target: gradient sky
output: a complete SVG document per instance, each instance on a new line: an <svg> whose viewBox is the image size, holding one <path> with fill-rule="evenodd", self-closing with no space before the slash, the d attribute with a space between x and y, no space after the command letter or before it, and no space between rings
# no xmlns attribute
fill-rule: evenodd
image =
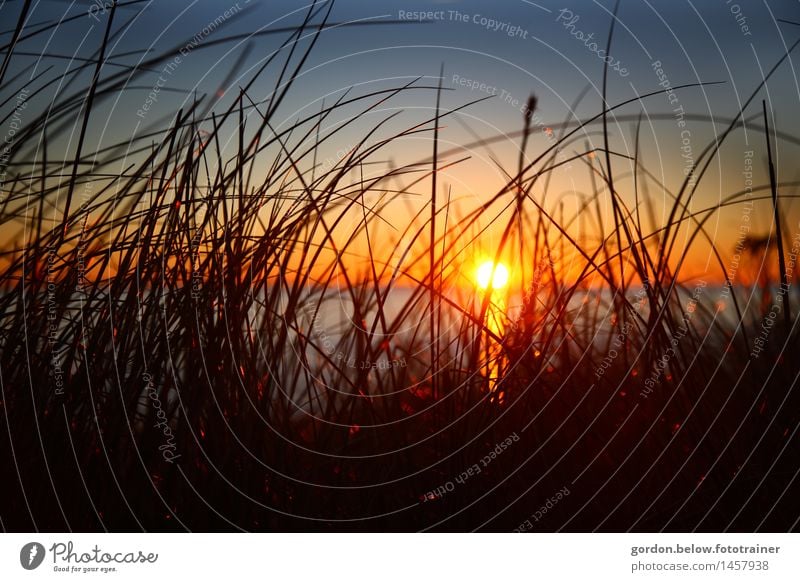
<svg viewBox="0 0 800 582"><path fill-rule="evenodd" d="M531 92L538 97L537 121L545 128L566 118L585 118L600 111L604 61L576 34L591 35L604 50L614 2L585 0L568 2L509 0L488 3L475 0L443 0L428 2L338 0L333 7L331 22L372 21L384 24L332 29L323 34L278 117L285 122L314 111L352 87L355 95L424 78L419 84L436 84L442 66L445 110L494 93L494 97L449 119L440 137L445 144L460 149L477 139L518 131L522 125L522 107ZM800 22L800 5L795 1L685 1L621 0L610 55L627 74L609 71L608 101L612 104L659 89L653 63L658 60L672 85L716 81L723 84L682 90L675 95L687 115L701 115L679 128L665 93L617 109L611 120L612 149L633 154L631 117L645 112L641 154L648 169L670 188L676 187L683 177L686 128L690 132L691 157L696 156L738 111L765 74L800 35L800 26L779 20ZM151 1L120 9L115 18L115 36L103 76L116 70L113 63L134 64L144 56L125 52L147 48L151 54L184 44L227 11L236 13L222 27L205 37L169 75L163 76L162 63L134 82L115 99L102 102L89 134L90 148L128 140L169 122L191 93L218 95L218 110L234 99L257 65L281 44L288 32L211 45L209 40L299 24L305 11L303 2L199 0L192 2ZM98 2L35 1L28 26L76 15L86 15L19 44L8 76L35 62L40 53L92 59L102 39L107 15ZM756 183L765 181L763 132L739 130L731 138L703 181L691 208L700 209L745 186L742 172L744 152L753 150ZM502 138L493 145L468 150L473 159L444 176L456 195L481 201L494 192L505 180L494 159L509 171L515 170L519 138ZM769 101L777 130L800 137L800 89L795 65L800 55L793 53L746 111L747 116L760 114L762 97ZM433 115L435 90L407 92L363 119L319 156L330 161L389 113L404 111L387 129L408 127ZM556 173L551 188L570 205L571 193L587 190L585 165L578 163ZM424 159L431 152L429 135L402 141L377 159L398 163ZM732 243L741 212L734 209L718 214L709 227L722 248ZM795 181L797 146L779 139L777 158L779 180ZM7 42L22 3L18 0L2 2L3 42ZM57 78L76 62L48 57L39 60L36 71L52 65L48 78ZM254 99L267 98L277 71L275 67L250 92ZM161 73L164 86L144 118L137 116ZM533 157L551 142L542 131L532 136L527 155ZM595 125L569 151L582 150L584 140L597 148L603 144ZM765 234L771 219L768 205L755 214L756 227ZM31 111L49 105L53 91L31 100ZM434 11L432 22L417 22L408 14ZM247 45L251 50L233 78L227 78ZM797 214L787 202L791 234L797 230ZM588 86L586 97L572 110L576 97ZM13 109L13 99L2 108L3 115ZM5 86L3 99L18 88ZM75 82L89 80L89 70ZM488 19L498 23L492 31Z"/></svg>

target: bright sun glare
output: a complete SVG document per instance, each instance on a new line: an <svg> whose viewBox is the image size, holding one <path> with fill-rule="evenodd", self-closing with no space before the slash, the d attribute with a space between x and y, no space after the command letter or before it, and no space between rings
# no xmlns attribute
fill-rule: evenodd
<svg viewBox="0 0 800 582"><path fill-rule="evenodd" d="M490 287L493 289L501 289L507 285L509 277L509 272L506 266L501 263L495 263L491 260L487 260L480 264L476 273L476 280L479 288L486 289Z"/></svg>

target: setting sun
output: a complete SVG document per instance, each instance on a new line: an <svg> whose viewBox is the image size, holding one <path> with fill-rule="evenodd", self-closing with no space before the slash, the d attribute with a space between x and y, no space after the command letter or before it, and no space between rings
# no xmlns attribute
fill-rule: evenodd
<svg viewBox="0 0 800 582"><path fill-rule="evenodd" d="M495 263L491 260L487 260L480 264L476 273L476 281L480 289L486 289L490 287L493 289L501 289L507 285L509 278L509 272L506 266L501 263Z"/></svg>

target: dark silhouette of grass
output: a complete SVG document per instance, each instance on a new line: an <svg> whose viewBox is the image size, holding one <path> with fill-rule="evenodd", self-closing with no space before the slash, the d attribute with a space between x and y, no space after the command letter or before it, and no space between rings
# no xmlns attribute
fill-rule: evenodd
<svg viewBox="0 0 800 582"><path fill-rule="evenodd" d="M747 201L741 191L706 209L689 208L699 183L726 138L745 124L745 111L764 85L757 87L741 112L696 159L696 170L671 197L669 219L656 225L646 184L663 187L636 150L633 156L612 150L608 116L633 102L608 103L604 76L601 111L587 119L556 124L557 142L527 158L535 96L523 121L520 156L504 187L468 213L439 193L437 178L466 157L440 149L441 124L472 103L449 109L442 105L443 85L417 81L356 96L349 93L284 126L278 115L320 34L331 27L331 2L313 6L281 46L221 112L199 97L167 120L157 120L135 141L84 153L84 136L95 104L115 96L148 70L177 55L179 47L117 72L105 72L103 64L112 30L110 18L96 59L75 65L67 89L86 67L94 70L91 82L54 102L48 113L29 121L12 147L1 217L4 231L0 304L2 415L0 459L7 470L0 505L1 524L8 530L513 530L566 485L571 494L534 527L543 530L796 530L798 397L797 333L791 315L792 292L782 294L784 323L776 323L758 358L751 351L774 305L768 281L748 288L729 279L727 261L704 225L722 209ZM515 283L523 298L517 316L465 279L463 265L481 250L481 237L491 227L502 233L495 260L513 248L523 276ZM431 118L400 131L389 131L390 115L330 166L318 161L320 149L382 105L410 91L428 91L436 103ZM597 240L574 236L575 217L532 193L566 162L583 166L594 184L579 213L593 222ZM733 302L736 317L723 315L711 290L682 271L697 238L708 241ZM373 172L391 145L408 136L430 136L433 154L419 163ZM780 282L790 283L777 203L797 184L777 182L768 149L771 182L750 199L774 202ZM78 149L71 159L55 159L47 145L82 111ZM391 205L430 181L428 208L399 217ZM616 160L634 169L635 193L620 193ZM252 98L253 83L270 74L276 91L265 101ZM356 106L361 112L330 132L323 123ZM98 172L134 155L142 159L110 178ZM21 16L3 61L5 75L16 39L26 37ZM511 434L519 438L484 465L483 459ZM602 224L603 196L611 196L613 225ZM602 148L582 147L589 133L600 130ZM28 85L44 92L53 82L36 76ZM460 482L455 479L477 464L481 472ZM3 87L17 91L20 74ZM75 192L90 192L75 207ZM629 119L639 134L641 115ZM233 134L234 153L223 144Z"/></svg>

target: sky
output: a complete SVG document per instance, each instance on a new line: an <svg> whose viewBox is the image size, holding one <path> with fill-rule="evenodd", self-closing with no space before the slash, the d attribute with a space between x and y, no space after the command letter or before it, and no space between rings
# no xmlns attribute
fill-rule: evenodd
<svg viewBox="0 0 800 582"><path fill-rule="evenodd" d="M427 2L337 0L329 20L343 25L324 31L276 117L280 125L314 112L349 90L355 96L416 81L427 89L405 92L367 114L320 151L319 159L331 166L363 136L392 114L398 114L374 139L431 118L435 111L436 85L441 82L443 111L490 96L446 119L440 134L441 148L453 156L469 155L471 159L446 172L440 186L475 205L489 198L516 168L525 108L530 94L537 98L533 133L525 153L529 161L554 142L549 130L564 120L585 120L601 111L603 72L609 60L607 103L632 102L609 115L610 146L618 153L619 190L633 208L632 180L624 177L636 148L633 119L644 116L638 154L654 179L649 191L656 201L655 226L664 220L669 197L655 181L674 191L707 144L719 136L773 66L800 36L800 5L795 1L701 0L620 0L610 50L605 51L614 8L613 1L443 0ZM244 0L153 1L122 6L116 14L104 77L172 47L186 48L180 63L158 62L112 98L101 101L86 138L91 149L139 137L167 125L195 93L214 100L214 110L222 110L290 34L281 29L299 24L308 9L304 2ZM99 0L79 2L36 0L28 16L27 30L62 19L58 27L19 43L7 77L22 71L18 84L2 87L4 133L8 133L19 83L37 73L60 82L30 99L24 116L46 109L60 90L62 97L90 79L91 66L67 83L64 74L82 59L95 59L110 11ZM790 55L744 112L751 129L732 133L699 186L691 208L705 208L746 187L745 171L752 170L755 184L766 181L765 147L761 116L762 99L767 100L774 127L790 139L777 139L776 160L779 181L795 181L797 146L791 139L800 135L798 51ZM547 191L535 190L538 200L562 201L569 212L580 213L579 199L589 188L587 164L580 160L555 171ZM430 133L400 140L374 160L397 164L425 160L432 148ZM722 249L733 245L742 219L739 207L717 213L707 226ZM604 145L599 125L592 125L565 148L564 156ZM8 42L23 2L10 0L0 3L4 43ZM268 99L280 68L274 65L249 91L253 100ZM770 227L771 208L761 203L753 217L754 232L766 233ZM67 154L75 148L76 125L51 140ZM642 97L659 89L701 82L712 84ZM791 199L785 209L792 233L799 230ZM331 129L357 111L352 107L329 119ZM491 145L472 145L485 138L495 138ZM700 250L700 263L710 255Z"/></svg>

